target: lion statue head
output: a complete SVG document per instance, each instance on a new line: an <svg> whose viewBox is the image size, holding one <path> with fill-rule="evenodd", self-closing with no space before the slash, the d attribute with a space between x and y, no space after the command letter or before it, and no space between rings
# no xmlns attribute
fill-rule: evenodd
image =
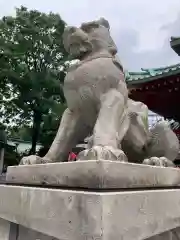
<svg viewBox="0 0 180 240"><path fill-rule="evenodd" d="M117 52L117 48L113 40L110 35L110 27L109 23L106 19L102 18L98 19L100 20L83 23L79 28L77 27L72 26L66 28L63 35L63 40L64 46L67 52L72 56L81 60L83 60L85 56L95 53L100 52L105 52L105 51L114 56Z"/></svg>

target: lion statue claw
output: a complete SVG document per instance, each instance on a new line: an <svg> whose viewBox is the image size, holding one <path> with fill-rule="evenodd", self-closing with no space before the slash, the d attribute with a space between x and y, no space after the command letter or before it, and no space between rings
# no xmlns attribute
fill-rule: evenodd
<svg viewBox="0 0 180 240"><path fill-rule="evenodd" d="M156 157L152 157L148 159L144 159L143 164L148 165L156 166L167 167L175 167L175 164L171 161L165 157L159 157L161 158Z"/></svg>
<svg viewBox="0 0 180 240"><path fill-rule="evenodd" d="M42 158L38 156L34 155L30 155L30 156L23 157L20 162L20 165L28 165L39 164L52 163L52 162L51 160L46 158Z"/></svg>
<svg viewBox="0 0 180 240"><path fill-rule="evenodd" d="M111 147L110 147L95 146L90 149L87 149L79 153L78 158L78 160L84 161L85 160L108 160L115 161L128 162L128 160L126 156L122 150L118 149L114 149Z"/></svg>

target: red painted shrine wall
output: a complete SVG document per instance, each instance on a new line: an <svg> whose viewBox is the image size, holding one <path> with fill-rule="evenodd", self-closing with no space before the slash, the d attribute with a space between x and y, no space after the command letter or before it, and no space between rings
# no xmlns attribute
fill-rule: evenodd
<svg viewBox="0 0 180 240"><path fill-rule="evenodd" d="M167 77L167 78L156 79L156 80L141 84L137 85L133 85L136 89L131 91L131 93L130 97L136 101L140 101L146 104L149 108L151 110L156 113L165 117L180 121L180 108L179 110L180 102L180 75L176 75L176 76Z"/></svg>

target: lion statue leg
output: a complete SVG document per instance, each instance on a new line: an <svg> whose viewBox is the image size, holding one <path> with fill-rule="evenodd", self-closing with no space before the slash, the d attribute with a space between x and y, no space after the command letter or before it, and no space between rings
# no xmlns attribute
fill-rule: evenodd
<svg viewBox="0 0 180 240"><path fill-rule="evenodd" d="M137 102L130 99L128 99L128 112L130 121L130 125L128 130L122 141L122 148L126 155L127 155L129 162L137 163L141 163L144 159L145 155L145 151L144 151L148 142L150 135L149 129L148 126L148 109L146 105L140 102Z"/></svg>
<svg viewBox="0 0 180 240"><path fill-rule="evenodd" d="M150 141L147 148L147 157L143 162L144 164L151 165L169 167L173 167L174 165L173 161L175 160L178 154L179 150L179 141L177 137L173 131L170 128L166 122L160 122L155 125L150 131L151 132L151 136Z"/></svg>
<svg viewBox="0 0 180 240"><path fill-rule="evenodd" d="M78 156L78 160L108 160L127 161L127 158L123 151L119 148L120 146L119 144L123 138L127 131L129 127L129 120L125 101L124 97L118 90L114 89L110 89L108 92L101 97L101 104L97 120L94 127L93 135L90 140L92 148L82 151Z"/></svg>
<svg viewBox="0 0 180 240"><path fill-rule="evenodd" d="M58 162L62 162L67 160L68 159L68 155L72 148L73 147L82 139L83 140L88 134L88 128L84 127L86 126L82 124L81 114L79 112L75 112L68 109L66 109L61 120L61 122L58 131L54 140L47 154L42 158L39 157L35 155L28 156L21 159L20 165L37 164L49 163Z"/></svg>

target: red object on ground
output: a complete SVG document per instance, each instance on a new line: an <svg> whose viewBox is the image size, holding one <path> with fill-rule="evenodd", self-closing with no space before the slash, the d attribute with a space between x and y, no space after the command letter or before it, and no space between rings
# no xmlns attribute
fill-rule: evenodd
<svg viewBox="0 0 180 240"><path fill-rule="evenodd" d="M76 160L76 156L78 156L74 153L72 151L69 155L69 157L68 161L75 161Z"/></svg>

